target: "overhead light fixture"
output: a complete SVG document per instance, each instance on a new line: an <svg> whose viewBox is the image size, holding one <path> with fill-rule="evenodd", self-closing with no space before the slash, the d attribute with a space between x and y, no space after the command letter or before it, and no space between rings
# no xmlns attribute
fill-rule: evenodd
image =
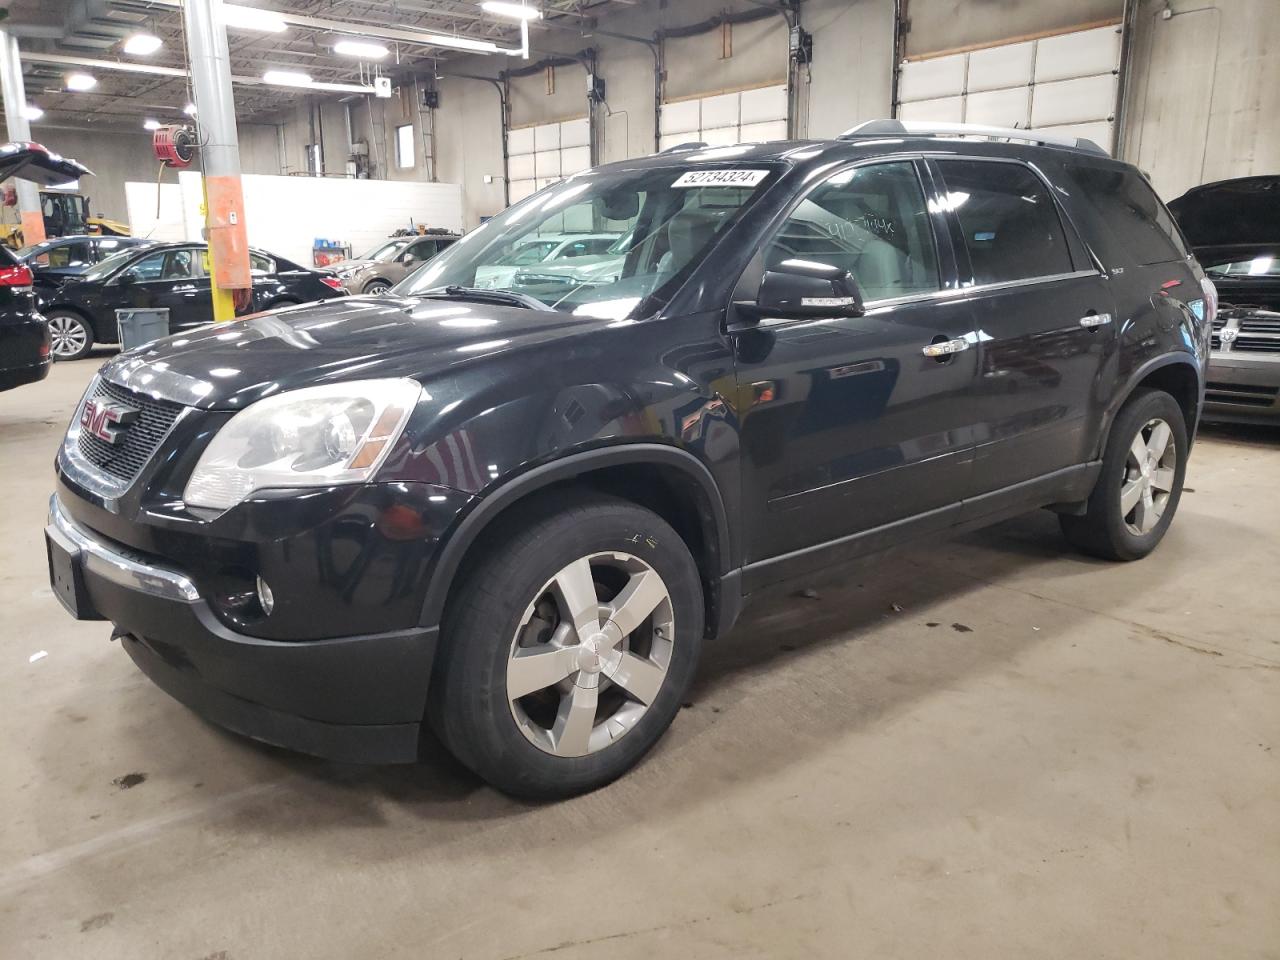
<svg viewBox="0 0 1280 960"><path fill-rule="evenodd" d="M23 117L29 121L39 120L44 114L43 109L36 105L32 104L27 104L22 111Z"/></svg>
<svg viewBox="0 0 1280 960"><path fill-rule="evenodd" d="M152 119L146 119L143 125L145 130L153 131L158 129L162 126L159 121Z"/></svg>
<svg viewBox="0 0 1280 960"><path fill-rule="evenodd" d="M266 32L283 32L288 26L280 13L270 10L224 3L222 7L224 24L228 27Z"/></svg>
<svg viewBox="0 0 1280 960"><path fill-rule="evenodd" d="M183 108L183 112L188 115L194 117L197 113L197 109L195 104L190 102Z"/></svg>
<svg viewBox="0 0 1280 960"><path fill-rule="evenodd" d="M344 39L335 43L333 47L334 52L340 55L355 57L363 59L381 59L387 56L389 52L387 47L377 43Z"/></svg>
<svg viewBox="0 0 1280 960"><path fill-rule="evenodd" d="M526 21L538 19L542 17L541 11L534 7L514 2L504 2L504 0L485 0L481 4L482 9L493 14Z"/></svg>
<svg viewBox="0 0 1280 960"><path fill-rule="evenodd" d="M146 33L139 33L131 36L124 43L123 50L126 54L138 56L147 56L156 52L163 45L163 41L157 36Z"/></svg>
<svg viewBox="0 0 1280 960"><path fill-rule="evenodd" d="M80 72L76 72L67 75L65 79L66 88L73 91L83 92L93 89L97 84L96 78L86 73Z"/></svg>
<svg viewBox="0 0 1280 960"><path fill-rule="evenodd" d="M504 49L492 42L479 40L453 35L425 34L422 37L422 42L428 45L446 47L479 52L494 53L500 52Z"/></svg>
<svg viewBox="0 0 1280 960"><path fill-rule="evenodd" d="M263 82L270 85L293 86L310 86L313 81L308 74L300 72L283 70L269 70L264 73L262 77Z"/></svg>

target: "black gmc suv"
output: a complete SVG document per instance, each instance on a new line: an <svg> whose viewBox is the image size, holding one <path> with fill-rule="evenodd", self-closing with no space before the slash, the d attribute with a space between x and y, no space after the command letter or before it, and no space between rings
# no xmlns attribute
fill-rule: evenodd
<svg viewBox="0 0 1280 960"><path fill-rule="evenodd" d="M684 148L591 170L545 189L497 216L384 295L304 305L186 333L119 355L90 384L61 448L47 534L53 589L77 618L109 620L135 663L165 690L209 719L252 737L323 756L371 762L413 761L425 722L468 767L510 794L553 798L599 787L635 764L674 719L706 640L728 631L748 598L906 539L952 533L1040 507L1056 509L1068 541L1098 556L1131 561L1153 550L1173 519L1202 402L1215 293L1142 174L1089 144L1006 130L1005 141L932 135L882 120L830 141ZM588 228L635 235L623 263L600 282L476 289L474 275L532 234Z"/></svg>

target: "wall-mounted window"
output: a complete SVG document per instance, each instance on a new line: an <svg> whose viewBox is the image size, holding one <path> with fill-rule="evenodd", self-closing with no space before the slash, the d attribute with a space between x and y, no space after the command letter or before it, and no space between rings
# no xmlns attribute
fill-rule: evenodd
<svg viewBox="0 0 1280 960"><path fill-rule="evenodd" d="M396 160L398 168L411 168L415 166L414 136L414 129L412 124L396 126Z"/></svg>

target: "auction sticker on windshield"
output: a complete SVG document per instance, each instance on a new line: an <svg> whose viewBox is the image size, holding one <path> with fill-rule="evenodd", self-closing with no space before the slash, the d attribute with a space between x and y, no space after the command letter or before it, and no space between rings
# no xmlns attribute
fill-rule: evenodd
<svg viewBox="0 0 1280 960"><path fill-rule="evenodd" d="M685 172L671 185L676 188L712 186L755 186L768 176L768 171L744 169L739 170L725 169L703 170Z"/></svg>

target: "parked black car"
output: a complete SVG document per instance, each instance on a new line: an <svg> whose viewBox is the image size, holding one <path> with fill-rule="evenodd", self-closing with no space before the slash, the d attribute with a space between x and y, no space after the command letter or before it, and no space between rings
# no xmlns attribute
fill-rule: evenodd
<svg viewBox="0 0 1280 960"><path fill-rule="evenodd" d="M50 338L48 325L36 310L32 272L8 250L0 246L0 391L43 379L47 376L50 362ZM90 172L83 165L50 152L42 145L30 142L12 142L0 145L0 181L15 176L43 185L61 184Z"/></svg>
<svg viewBox="0 0 1280 960"><path fill-rule="evenodd" d="M48 375L50 364L50 336L47 321L36 311L31 271L24 265L17 262L10 251L0 246L0 391L43 379Z"/></svg>
<svg viewBox="0 0 1280 960"><path fill-rule="evenodd" d="M118 336L115 310L142 307L170 309L170 330L175 333L210 323L214 320L205 245L186 241L137 245L106 259L51 291L41 291L40 308L50 322L54 359L67 360L84 357L95 343L116 343ZM251 250L252 312L347 295L332 274L306 268L262 250Z"/></svg>
<svg viewBox="0 0 1280 960"><path fill-rule="evenodd" d="M159 342L112 360L89 387L61 448L47 534L53 589L77 618L111 620L127 652L162 688L214 721L256 738L331 757L377 762L414 760L424 721L463 762L506 792L539 798L594 789L634 765L673 720L693 676L703 640L727 632L747 600L904 540L954 533L1039 507L1057 510L1068 541L1103 558L1135 560L1156 547L1173 519L1202 402L1212 290L1144 176L1083 140L1041 145L934 138L884 120L834 140L675 151L597 169L552 186L490 220L384 296L307 306ZM610 282L521 289L475 289L476 271L550 220L606 221L636 237Z"/></svg>
<svg viewBox="0 0 1280 960"><path fill-rule="evenodd" d="M1193 188L1169 205L1200 262L1219 292L1219 308L1214 324L1205 410L1206 419L1241 422L1280 421L1280 176L1272 175L1222 181Z"/></svg>
<svg viewBox="0 0 1280 960"><path fill-rule="evenodd" d="M144 238L87 235L76 235L56 238L23 247L15 252L15 257L33 271L36 287L46 290L53 290L70 277L81 275L93 265L124 250L150 243Z"/></svg>

